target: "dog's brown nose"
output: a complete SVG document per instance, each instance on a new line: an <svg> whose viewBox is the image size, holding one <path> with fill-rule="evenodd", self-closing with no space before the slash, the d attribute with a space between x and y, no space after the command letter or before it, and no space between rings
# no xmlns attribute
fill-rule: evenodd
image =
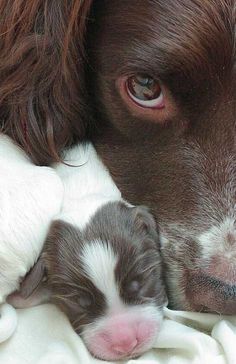
<svg viewBox="0 0 236 364"><path fill-rule="evenodd" d="M187 286L186 293L188 299L191 306L194 310L208 312L216 312L222 314L236 314L236 279L230 283L211 276L203 273L198 273L196 274L190 274Z"/></svg>

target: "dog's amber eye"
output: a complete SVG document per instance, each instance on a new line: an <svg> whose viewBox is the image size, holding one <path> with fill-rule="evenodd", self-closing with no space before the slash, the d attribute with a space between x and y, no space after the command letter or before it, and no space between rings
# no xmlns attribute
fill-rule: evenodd
<svg viewBox="0 0 236 364"><path fill-rule="evenodd" d="M155 109L153 108L161 109L165 106L164 103L164 99L160 83L156 80L146 75L139 74L141 75L134 75L126 79L126 89L129 96L135 103L144 108L150 108Z"/></svg>

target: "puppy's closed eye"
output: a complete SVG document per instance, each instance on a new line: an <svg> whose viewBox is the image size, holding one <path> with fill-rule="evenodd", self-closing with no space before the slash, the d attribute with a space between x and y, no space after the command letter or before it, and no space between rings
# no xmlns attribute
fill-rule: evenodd
<svg viewBox="0 0 236 364"><path fill-rule="evenodd" d="M54 294L52 298L53 300L57 300L57 302L60 302L66 306L70 311L78 314L79 313L86 313L87 309L88 311L94 303L94 299L92 295L90 293L80 292L82 291L71 292L71 290L69 286L64 294Z"/></svg>
<svg viewBox="0 0 236 364"><path fill-rule="evenodd" d="M78 304L81 308L88 309L93 303L93 298L90 293L89 295L88 293L86 294L79 294Z"/></svg>

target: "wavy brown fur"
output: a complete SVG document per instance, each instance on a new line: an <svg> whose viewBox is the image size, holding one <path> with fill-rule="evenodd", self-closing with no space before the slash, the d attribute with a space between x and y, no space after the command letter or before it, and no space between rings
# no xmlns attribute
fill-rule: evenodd
<svg viewBox="0 0 236 364"><path fill-rule="evenodd" d="M81 63L84 56L83 39L85 31L86 15L90 8L92 0L1 0L0 5L0 119L1 131L12 137L28 152L34 162L38 164L46 164L59 159L59 154L65 145L71 144L73 140L84 137L86 125L85 116L85 106L81 97L81 93L85 93L82 77L83 71ZM78 117L82 118L83 122L78 122Z"/></svg>

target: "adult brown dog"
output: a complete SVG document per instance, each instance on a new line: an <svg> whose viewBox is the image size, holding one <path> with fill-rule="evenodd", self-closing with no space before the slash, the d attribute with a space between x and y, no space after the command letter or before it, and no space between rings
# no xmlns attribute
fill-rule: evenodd
<svg viewBox="0 0 236 364"><path fill-rule="evenodd" d="M3 131L20 143L37 164L47 164L56 160L64 147L84 138L91 138L125 198L136 205L142 203L151 207L158 220L162 239L162 250L166 268L166 275L171 307L184 309L212 311L231 314L236 312L236 151L235 46L236 4L234 0L122 0L84 1L2 0L0 4L0 118Z"/></svg>

